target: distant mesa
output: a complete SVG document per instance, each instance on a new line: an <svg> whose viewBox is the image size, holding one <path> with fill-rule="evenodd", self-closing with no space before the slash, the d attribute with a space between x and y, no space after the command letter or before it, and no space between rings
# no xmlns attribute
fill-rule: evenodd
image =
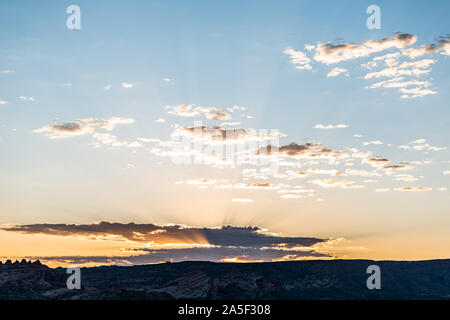
<svg viewBox="0 0 450 320"><path fill-rule="evenodd" d="M39 259L33 262L30 260L23 259L19 262L20 261L16 260L13 262L11 261L13 260L7 259L4 264L1 260L0 263L0 267L7 266L42 266L42 265Z"/></svg>

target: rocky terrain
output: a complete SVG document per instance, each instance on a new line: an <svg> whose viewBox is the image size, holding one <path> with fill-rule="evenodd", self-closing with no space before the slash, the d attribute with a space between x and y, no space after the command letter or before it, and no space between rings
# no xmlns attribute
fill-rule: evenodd
<svg viewBox="0 0 450 320"><path fill-rule="evenodd" d="M21 261L0 263L0 299L85 299L89 300L96 299L450 299L450 260L438 260L409 262L403 261L338 260L322 261L303 261L260 263L232 263L186 262L124 267L120 266L107 266L81 269L81 290L70 290L66 288L66 281L69 276L63 268L50 269L40 262ZM381 290L368 290L366 284L367 277L366 268L373 263L381 267Z"/></svg>

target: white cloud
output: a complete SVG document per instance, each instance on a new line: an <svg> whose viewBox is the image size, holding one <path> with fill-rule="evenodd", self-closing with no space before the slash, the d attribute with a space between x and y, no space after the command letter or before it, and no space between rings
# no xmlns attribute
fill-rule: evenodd
<svg viewBox="0 0 450 320"><path fill-rule="evenodd" d="M372 40L368 40L361 44L346 43L344 44L335 44L329 43L317 45L314 60L326 64L332 64L344 61L368 56L374 53L380 52L390 48L403 48L416 42L417 38L416 36L409 34L405 34L395 33L391 39L384 39L376 41Z"/></svg>
<svg viewBox="0 0 450 320"><path fill-rule="evenodd" d="M231 112L238 111L245 111L246 109L246 108L242 106L238 106L237 105L227 108L227 111Z"/></svg>
<svg viewBox="0 0 450 320"><path fill-rule="evenodd" d="M232 117L231 115L223 111L219 108L215 107L203 106L194 107L194 104L181 104L183 105L167 106L164 108L170 111L167 113L179 116L188 117L194 117L200 115L204 115L208 119L222 120L222 121L231 119ZM234 111L236 106L229 109Z"/></svg>
<svg viewBox="0 0 450 320"><path fill-rule="evenodd" d="M296 69L301 69L299 70L306 69L312 69L311 65L309 64L311 60L307 57L305 53L301 51L297 51L291 48L287 48L282 52L290 56L290 62L295 65L296 65Z"/></svg>
<svg viewBox="0 0 450 320"><path fill-rule="evenodd" d="M316 129L323 129L327 130L329 129L344 128L348 128L348 125L342 124L332 125L328 125L318 124L313 127Z"/></svg>
<svg viewBox="0 0 450 320"><path fill-rule="evenodd" d="M364 186L356 184L357 183L353 181L343 180L341 181L335 178L328 178L326 179L318 179L309 181L310 183L315 184L323 188L335 188L352 189L356 189L363 188Z"/></svg>
<svg viewBox="0 0 450 320"><path fill-rule="evenodd" d="M383 143L382 141L376 140L375 141L371 141L363 142L364 147L365 146L370 145L382 145Z"/></svg>
<svg viewBox="0 0 450 320"><path fill-rule="evenodd" d="M327 74L327 77L335 77L341 74L346 74L344 75L349 76L348 70L343 68L335 67Z"/></svg>
<svg viewBox="0 0 450 320"><path fill-rule="evenodd" d="M24 101L29 101L34 102L35 100L35 98L31 96L32 97L20 96L19 95L19 100Z"/></svg>
<svg viewBox="0 0 450 320"><path fill-rule="evenodd" d="M413 98L422 97L428 95L432 95L437 94L437 92L429 89L425 89L421 88L417 87L419 88L412 88L410 89L402 88L399 90L402 94L403 93L405 94L400 97L402 98Z"/></svg>
<svg viewBox="0 0 450 320"><path fill-rule="evenodd" d="M411 86L417 86L428 87L432 84L428 81L422 81L414 80L404 81L404 77L398 77L389 80L385 80L380 82L378 82L366 87L367 88L373 89L382 87L385 88L405 88Z"/></svg>
<svg viewBox="0 0 450 320"><path fill-rule="evenodd" d="M131 88L135 87L134 86L134 84L132 83L127 82L123 82L122 81L121 86L126 89Z"/></svg>

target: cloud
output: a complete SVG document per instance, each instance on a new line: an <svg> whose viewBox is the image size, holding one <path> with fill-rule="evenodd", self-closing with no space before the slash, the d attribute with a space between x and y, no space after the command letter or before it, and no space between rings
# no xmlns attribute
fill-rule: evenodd
<svg viewBox="0 0 450 320"><path fill-rule="evenodd" d="M445 175L450 175L450 170L446 170L442 173Z"/></svg>
<svg viewBox="0 0 450 320"><path fill-rule="evenodd" d="M237 183L235 186L236 189L241 189L260 190L275 190L280 189L280 186L266 182L264 183L253 183L247 184L241 183Z"/></svg>
<svg viewBox="0 0 450 320"><path fill-rule="evenodd" d="M402 188L397 188L394 190L398 191L415 192L420 192L431 191L432 189L433 188L425 187L400 187Z"/></svg>
<svg viewBox="0 0 450 320"><path fill-rule="evenodd" d="M380 52L390 48L403 48L416 42L417 36L406 33L395 33L390 39L386 38L377 41L369 40L361 44L346 43L344 44L335 44L329 43L317 45L314 60L328 65L344 61L368 56L374 53Z"/></svg>
<svg viewBox="0 0 450 320"><path fill-rule="evenodd" d="M65 224L40 224L18 225L6 228L1 228L1 230L26 234L42 234L58 236L84 237L90 239L119 239L131 241L137 243L144 243L161 245L176 244L206 244L216 246L230 246L259 248L272 247L294 248L297 247L307 247L327 241L324 239L305 237L287 237L275 235L264 232L262 228L250 226L242 227L226 225L214 228L202 227L203 228L178 225L164 225L148 224L99 222L101 223L75 225Z"/></svg>
<svg viewBox="0 0 450 320"><path fill-rule="evenodd" d="M278 148L273 146L269 146L266 148L262 148L256 152L257 154L278 155L287 157L308 158L313 158L317 159L322 158L343 158L348 157L345 151L339 151L326 148L320 143L316 143L310 142L303 144L298 144L293 142L289 144L282 146Z"/></svg>
<svg viewBox="0 0 450 320"><path fill-rule="evenodd" d="M105 91L107 91L111 89L111 85L109 84L107 84L104 88Z"/></svg>
<svg viewBox="0 0 450 320"><path fill-rule="evenodd" d="M122 142L117 140L117 137L114 136L108 133L95 133L94 132L93 137L101 142L101 143L109 145L118 146L122 145L123 144L121 143L126 144L126 142Z"/></svg>
<svg viewBox="0 0 450 320"><path fill-rule="evenodd" d="M413 182L418 180L417 178L413 177L414 176L407 174L409 175L395 175L395 176L394 180L406 182Z"/></svg>
<svg viewBox="0 0 450 320"><path fill-rule="evenodd" d="M442 36L438 38L438 44L423 45L419 48L411 48L403 50L402 53L403 55L408 57L412 59L415 59L424 55L430 55L434 53L440 52L445 55L450 55L450 35L445 35L447 36Z"/></svg>
<svg viewBox="0 0 450 320"><path fill-rule="evenodd" d="M346 169L345 172L346 174L351 175L366 177L380 176L381 175L377 172L373 171L362 170L354 169Z"/></svg>
<svg viewBox="0 0 450 320"><path fill-rule="evenodd" d="M206 113L205 116L208 119L212 119L221 120L223 121L228 120L232 118L231 115L223 112L216 112L214 113Z"/></svg>
<svg viewBox="0 0 450 320"><path fill-rule="evenodd" d="M8 102L4 100L3 101L0 97L0 105L4 105L8 104Z"/></svg>
<svg viewBox="0 0 450 320"><path fill-rule="evenodd" d="M199 115L199 111L193 110L193 104L181 104L183 105L167 106L165 108L170 110L166 113L170 114L185 117L193 117Z"/></svg>
<svg viewBox="0 0 450 320"><path fill-rule="evenodd" d="M246 109L246 108L242 106L238 106L237 105L227 108L227 111L231 112L238 111L245 111Z"/></svg>
<svg viewBox="0 0 450 320"><path fill-rule="evenodd" d="M412 79L407 80L404 76L413 77L417 77L431 73L431 66L437 61L432 59L425 59L414 61L399 61L405 55L400 52L397 52L374 58L372 67L375 67L378 61L382 61L386 64L387 68L377 71L367 73L364 78L367 79L387 77L392 79L378 82L366 87L370 89L383 88L397 88L400 93L402 93L401 98L417 98L429 95L436 94L437 92L428 88L431 84L430 81L420 81ZM415 50L417 49L411 48L410 50Z"/></svg>
<svg viewBox="0 0 450 320"><path fill-rule="evenodd" d="M364 147L365 146L370 145L382 145L383 143L382 141L376 140L375 141L371 141L363 142Z"/></svg>
<svg viewBox="0 0 450 320"><path fill-rule="evenodd" d="M269 133L265 132L257 132L256 130L244 128L228 129L217 127L212 128L204 125L203 126L191 127L179 127L172 133L173 137L180 136L190 137L195 140L199 140L205 143L235 143L252 140L253 141L262 141L276 139L285 135L275 130Z"/></svg>
<svg viewBox="0 0 450 320"><path fill-rule="evenodd" d="M411 86L415 86L428 87L432 84L428 81L420 81L416 80L402 81L405 79L402 77L398 77L396 78L375 83L365 88L368 88L373 89L381 87L386 88L406 88Z"/></svg>
<svg viewBox="0 0 450 320"><path fill-rule="evenodd" d="M163 78L162 81L166 83L170 83L173 81L169 78Z"/></svg>
<svg viewBox="0 0 450 320"><path fill-rule="evenodd" d="M166 120L162 118L159 118L153 121L156 123L164 123Z"/></svg>
<svg viewBox="0 0 450 320"><path fill-rule="evenodd" d="M199 178L197 179L187 180L186 183L189 184L197 186L205 186L212 185L216 183L216 180L214 179Z"/></svg>
<svg viewBox="0 0 450 320"><path fill-rule="evenodd" d="M349 76L348 70L343 68L336 67L332 69L327 75L328 78L333 77L335 77L341 74L346 74L344 75Z"/></svg>
<svg viewBox="0 0 450 320"><path fill-rule="evenodd" d="M94 128L85 126L79 123L75 122L70 122L68 123L64 123L47 126L42 127L33 131L37 133L45 133L50 138L63 138L82 135L94 132Z"/></svg>
<svg viewBox="0 0 450 320"><path fill-rule="evenodd" d="M20 95L18 99L22 101L29 101L34 102L35 100L35 98L31 96L32 97L21 96Z"/></svg>
<svg viewBox="0 0 450 320"><path fill-rule="evenodd" d="M296 69L301 69L299 70L308 69L312 69L310 62L311 60L307 57L305 53L301 51L297 51L291 48L287 48L282 52L285 54L290 56L290 62L295 65L296 65Z"/></svg>
<svg viewBox="0 0 450 320"><path fill-rule="evenodd" d="M436 90L430 89L431 83L428 81L405 80L404 76L413 77L417 77L431 73L431 66L437 61L429 58L415 61L400 61L408 58L412 60L417 58L439 52L446 55L450 55L450 35L443 36L438 38L438 44L424 45L419 48L405 48L413 44L417 41L417 36L407 33L396 33L390 38L386 38L379 40L367 40L361 44L347 43L334 44L329 42L324 44L319 43L315 46L309 45L304 46L307 51L311 51L315 49L314 60L327 65L339 63L345 61L369 56L376 53L389 49L397 49L397 52L389 53L375 57L370 61L361 65L364 68L371 70L384 64L387 68L367 73L364 77L366 80L386 77L395 79L382 81L365 87L369 89L384 88L397 88L400 93L402 99L411 98L419 98L424 96L437 94ZM291 48L287 48L283 52L291 56L291 63L295 64L297 69L312 69L311 60L304 51L296 51ZM333 77L343 74L349 76L348 70L340 67L336 67L327 74L327 77Z"/></svg>
<svg viewBox="0 0 450 320"><path fill-rule="evenodd" d="M447 148L445 147L439 147L433 146L428 143L426 143L426 140L422 138L423 139L418 139L409 143L409 145L400 145L398 149L409 150L421 151L425 150L438 151L444 150Z"/></svg>
<svg viewBox="0 0 450 320"><path fill-rule="evenodd" d="M108 119L97 119L92 118L80 119L74 122L63 123L44 126L38 129L33 130L33 132L40 133L44 133L48 137L52 139L57 139L66 138L88 134L92 134L98 130L105 130L110 131L118 125L134 123L135 120L131 118L121 117L112 117Z"/></svg>
<svg viewBox="0 0 450 320"><path fill-rule="evenodd" d="M147 248L137 249L132 248L123 250L133 254L126 256L88 256L52 256L48 257L44 256L32 257L45 263L50 262L55 262L64 265L112 265L139 265L146 264L163 263L167 261L175 262L188 261L202 261L225 262L230 261L265 262L308 259L329 258L333 256L328 253L324 253L313 250L290 250L250 248L232 247L194 247L190 248L152 249Z"/></svg>
<svg viewBox="0 0 450 320"><path fill-rule="evenodd" d="M364 159L363 158L363 162L369 164L374 167L377 167L384 166L391 161L385 158L379 157L374 157L376 158Z"/></svg>
<svg viewBox="0 0 450 320"><path fill-rule="evenodd" d="M318 124L313 127L316 129L324 129L326 130L330 129L343 128L348 128L349 126L344 124L330 125L329 125Z"/></svg>
<svg viewBox="0 0 450 320"><path fill-rule="evenodd" d="M399 91L405 95L400 96L402 97L400 98L413 98L422 97L428 95L432 95L437 94L437 92L429 89L417 88L405 89L407 88L401 88Z"/></svg>
<svg viewBox="0 0 450 320"><path fill-rule="evenodd" d="M427 64L418 65L409 69L404 69L411 65L407 64L403 65L399 65L401 66L387 68L382 70L369 73L364 76L365 79L379 78L384 77L388 77L393 78L403 76L415 76L417 77L421 75L429 73L432 69L425 69L430 66ZM427 60L432 61L433 64L435 60Z"/></svg>
<svg viewBox="0 0 450 320"><path fill-rule="evenodd" d="M14 70L4 69L6 70L2 70L1 69L0 74L11 74L16 72Z"/></svg>
<svg viewBox="0 0 450 320"><path fill-rule="evenodd" d="M166 106L165 109L169 110L168 113L174 115L185 117L195 117L200 115L204 115L208 119L222 120L222 121L231 119L232 117L229 113L223 112L220 108L214 107L209 107L199 106L197 107L193 104L183 104L179 105L171 106ZM235 106L227 109L231 112L238 109L242 107Z"/></svg>
<svg viewBox="0 0 450 320"><path fill-rule="evenodd" d="M133 88L134 86L134 84L132 83L127 82L123 82L122 81L121 86L126 89Z"/></svg>
<svg viewBox="0 0 450 320"><path fill-rule="evenodd" d="M395 171L396 170L408 170L412 169L412 167L405 164L394 164L396 165L391 165L383 166L382 169L385 170Z"/></svg>
<svg viewBox="0 0 450 320"><path fill-rule="evenodd" d="M320 179L312 180L309 182L324 188L334 188L353 189L357 189L362 188L365 186L356 184L356 182L347 180L343 180L341 181L336 178L330 178L326 179Z"/></svg>

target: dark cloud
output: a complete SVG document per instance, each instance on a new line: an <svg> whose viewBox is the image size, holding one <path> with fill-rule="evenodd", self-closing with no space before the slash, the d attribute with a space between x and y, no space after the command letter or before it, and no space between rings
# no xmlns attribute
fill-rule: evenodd
<svg viewBox="0 0 450 320"><path fill-rule="evenodd" d="M176 262L185 261L212 261L217 262L235 258L240 261L262 261L267 262L284 259L289 260L311 258L322 258L331 257L327 254L302 250L289 250L291 251L272 249L240 248L228 247L197 247L193 248L161 249L137 249L135 255L123 256L84 256L32 257L34 259L39 259L44 262L49 261L58 262L62 264L78 264L80 265L89 263L102 264L113 264L124 265L131 264L136 265L143 264L158 263L168 261Z"/></svg>
<svg viewBox="0 0 450 320"><path fill-rule="evenodd" d="M385 166L381 169L385 170L398 170L410 168L406 165L402 164L394 164L396 165L391 165Z"/></svg>
<svg viewBox="0 0 450 320"><path fill-rule="evenodd" d="M366 160L367 162L376 163L387 163L391 161L385 158L377 157L375 158L373 158Z"/></svg>
<svg viewBox="0 0 450 320"><path fill-rule="evenodd" d="M418 39L415 35L404 33L396 33L390 38L386 38L379 40L368 40L361 44L348 43L340 44L327 43L323 44L319 44L316 48L316 53L314 57L316 61L326 64L331 64L352 59L369 56L370 55L391 48L403 48L414 43Z"/></svg>
<svg viewBox="0 0 450 320"><path fill-rule="evenodd" d="M153 224L137 224L133 223L125 224L119 223L101 222L94 224L75 225L63 224L41 224L19 225L13 227L1 229L6 231L23 233L28 234L43 234L61 236L82 236L96 238L115 236L128 240L138 242L152 242L156 244L166 244L170 243L185 244L208 244L218 246L249 247L256 248L282 246L286 247L309 246L325 241L324 239L299 237L290 237L276 236L262 232L261 228L248 226L249 227L224 226L217 228L206 228L186 227L178 225L161 226Z"/></svg>
<svg viewBox="0 0 450 320"><path fill-rule="evenodd" d="M78 123L63 123L61 124L56 124L49 127L54 131L61 132L78 132L82 130L83 129L81 125Z"/></svg>
<svg viewBox="0 0 450 320"><path fill-rule="evenodd" d="M227 259L236 259L242 261L265 261L302 259L310 257L329 257L328 253L319 252L317 245L326 246L329 240L307 237L287 237L270 234L257 227L248 226L244 227L230 226L223 226L219 228L199 228L177 225L161 226L153 224L117 223L102 222L94 224L75 225L61 224L41 224L19 225L1 230L30 234L42 234L60 236L82 236L93 239L117 237L120 239L133 241L139 244L132 248L126 248L111 256L59 256L49 257L39 256L31 258L64 264L136 264L157 263L167 261L182 261L191 260L214 261L223 261ZM174 247L169 244L184 244L184 247Z"/></svg>
<svg viewBox="0 0 450 320"><path fill-rule="evenodd" d="M323 147L323 144L310 142L303 144L298 144L293 142L291 143L280 147L274 146L268 145L270 146L260 148L255 152L259 155L272 155L277 154L292 157L322 158L339 158L345 156L345 151L338 151Z"/></svg>

